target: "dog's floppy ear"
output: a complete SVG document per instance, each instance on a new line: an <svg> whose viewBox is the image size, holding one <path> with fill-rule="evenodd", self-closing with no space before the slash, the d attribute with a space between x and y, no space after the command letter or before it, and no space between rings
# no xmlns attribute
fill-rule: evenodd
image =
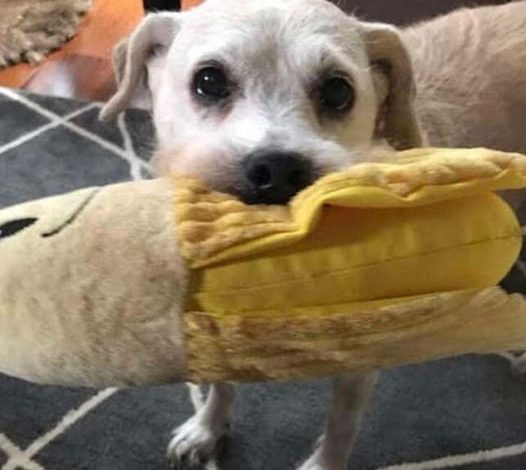
<svg viewBox="0 0 526 470"><path fill-rule="evenodd" d="M377 23L363 23L366 45L378 90L380 97L380 104L378 120L378 131L395 149L402 150L422 146L422 137L416 117L413 103L415 95L415 85L410 57L396 28L385 24Z"/></svg>
<svg viewBox="0 0 526 470"><path fill-rule="evenodd" d="M180 14L174 13L154 13L146 16L130 37L123 40L114 48L113 59L117 84L117 91L101 110L99 117L103 120L111 119L123 111L134 95L138 92L144 81L147 60L155 53L170 46L180 26Z"/></svg>

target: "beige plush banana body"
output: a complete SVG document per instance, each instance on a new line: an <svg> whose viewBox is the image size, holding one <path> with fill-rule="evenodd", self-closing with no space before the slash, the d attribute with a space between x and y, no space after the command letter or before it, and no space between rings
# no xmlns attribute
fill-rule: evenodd
<svg viewBox="0 0 526 470"><path fill-rule="evenodd" d="M520 295L509 295L495 287L517 258L523 237L511 209L491 191L526 187L526 157L483 150L451 150L429 149L400 153L393 163L368 163L325 177L298 195L289 207L246 206L233 197L208 190L195 181L173 178L92 188L0 210L0 372L37 382L98 386L217 380L245 381L316 377L354 369L364 369L421 361L470 352L486 352L526 346L526 302Z"/></svg>

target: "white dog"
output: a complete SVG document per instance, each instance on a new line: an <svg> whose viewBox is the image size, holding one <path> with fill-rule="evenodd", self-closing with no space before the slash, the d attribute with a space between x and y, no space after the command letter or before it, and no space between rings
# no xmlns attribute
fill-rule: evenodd
<svg viewBox="0 0 526 470"><path fill-rule="evenodd" d="M234 193L248 203L284 203L319 176L367 159L372 147L390 145L399 150L428 144L438 146L482 146L526 152L526 130L523 118L526 113L526 2L522 1L503 6L465 10L401 31L383 24L359 22L324 0L209 0L201 6L184 13L160 13L147 16L131 36L116 48L115 55L119 89L101 113L108 118L123 110L133 100L141 99L152 109L157 136L156 164L159 174L174 171L201 178L216 189ZM334 380L334 396L324 433L313 455L302 465L301 470L344 470L376 374L351 374ZM229 384L214 384L204 408L175 431L168 452L173 462L196 462L209 456L227 429L235 389Z"/></svg>

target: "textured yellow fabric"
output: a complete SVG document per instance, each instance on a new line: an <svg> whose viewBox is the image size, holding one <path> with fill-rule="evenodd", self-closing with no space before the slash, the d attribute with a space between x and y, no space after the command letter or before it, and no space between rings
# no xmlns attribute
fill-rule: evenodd
<svg viewBox="0 0 526 470"><path fill-rule="evenodd" d="M514 213L491 190L516 188L526 184L526 166L524 156L480 149L466 150L425 149L399 153L392 163L367 163L325 177L298 195L289 207L247 206L230 196L206 190L195 182L178 181L176 208L179 244L195 273L193 288L188 299L187 310L211 312L215 314L274 315L278 312L328 313L356 302L491 286L503 277L518 255L522 238Z"/></svg>
<svg viewBox="0 0 526 470"><path fill-rule="evenodd" d="M196 382L227 381L241 382L314 378L339 374L351 370L367 370L402 364L415 363L468 353L487 353L511 349L523 349L526 344L526 301L521 295L509 295L497 287L480 290L465 290L384 301L359 303L338 313L322 316L316 315L290 316L285 312L273 318L238 315L221 316L199 312L186 312L185 319L187 342L186 348L188 380Z"/></svg>
<svg viewBox="0 0 526 470"><path fill-rule="evenodd" d="M208 190L198 183L177 178L175 207L180 250L192 269L185 316L189 376L194 380L258 380L315 377L356 369L427 360L458 353L480 351L506 343L514 327L526 326L526 302L520 297L512 300L499 290L491 290L511 268L521 249L522 233L512 209L492 191L526 187L526 157L482 149L422 149L380 156L388 161L362 164L324 177L298 195L289 206L246 206L231 196ZM493 336L490 331L473 331L495 316L499 304L509 309Z"/></svg>
<svg viewBox="0 0 526 470"><path fill-rule="evenodd" d="M309 313L318 314L343 311L352 303L463 289L489 287L499 282L517 258L520 249L522 237L513 213L503 201L491 193L412 208L353 209L331 206L325 207L317 228L308 236L291 245L275 249L265 254L240 258L196 271L196 281L187 305L188 310L227 315L235 314L276 316L282 312L304 314Z"/></svg>
<svg viewBox="0 0 526 470"><path fill-rule="evenodd" d="M211 191L195 181L177 177L175 212L178 224L178 242L183 254L192 267L201 267L261 252L267 252L274 248L294 243L308 234L317 222L322 206L329 205L356 208L379 208L420 206L450 199L458 199L483 192L523 187L525 182L526 161L523 155L483 149L435 149L431 148L389 153L383 152L374 159L389 160L383 163L365 163L356 165L345 171L329 174L299 194L288 207L274 206L247 206L232 196Z"/></svg>

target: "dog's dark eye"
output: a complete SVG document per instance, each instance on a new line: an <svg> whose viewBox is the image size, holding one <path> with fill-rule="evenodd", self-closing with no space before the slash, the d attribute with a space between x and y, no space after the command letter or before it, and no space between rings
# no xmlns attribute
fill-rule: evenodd
<svg viewBox="0 0 526 470"><path fill-rule="evenodd" d="M319 104L322 110L333 112L344 112L349 110L354 105L355 95L354 87L345 78L339 77L332 77L325 80L320 87L318 93Z"/></svg>
<svg viewBox="0 0 526 470"><path fill-rule="evenodd" d="M35 218L25 218L23 219L19 219L8 222L0 226L0 239L9 237L35 223L38 220Z"/></svg>
<svg viewBox="0 0 526 470"><path fill-rule="evenodd" d="M213 66L208 66L198 71L194 77L193 84L193 92L199 97L207 101L214 102L223 100L229 96L231 92L231 86L225 73L221 68Z"/></svg>

